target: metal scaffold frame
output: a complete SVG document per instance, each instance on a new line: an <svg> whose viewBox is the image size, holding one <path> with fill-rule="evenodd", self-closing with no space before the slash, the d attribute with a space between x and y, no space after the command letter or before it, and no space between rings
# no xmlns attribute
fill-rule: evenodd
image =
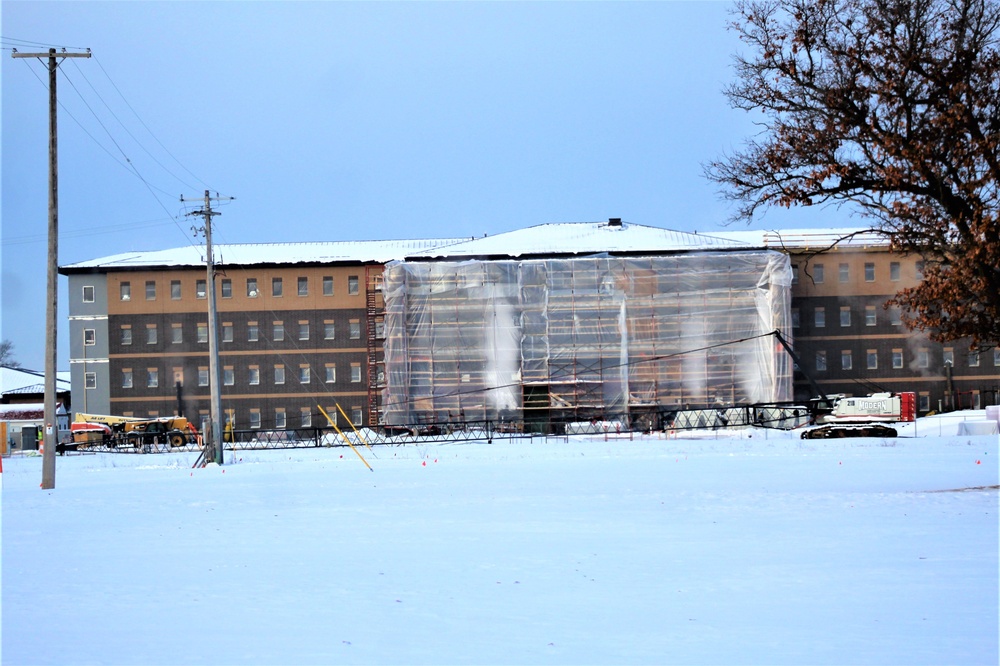
<svg viewBox="0 0 1000 666"><path fill-rule="evenodd" d="M781 402L791 398L792 363L766 334L790 328L791 269L787 256L775 251L749 250L632 257L595 256L551 259L394 262L385 267L385 365L387 382L383 394L383 417L388 424L443 422L452 418L518 421L539 432L561 432L568 424L595 419L638 420L656 428L659 414L684 409Z"/></svg>

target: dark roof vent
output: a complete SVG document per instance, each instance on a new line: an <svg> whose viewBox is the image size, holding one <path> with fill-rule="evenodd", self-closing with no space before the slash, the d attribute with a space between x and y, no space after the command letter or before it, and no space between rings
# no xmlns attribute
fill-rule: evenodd
<svg viewBox="0 0 1000 666"><path fill-rule="evenodd" d="M621 218L609 218L608 226L611 227L620 227L622 226L622 222Z"/></svg>

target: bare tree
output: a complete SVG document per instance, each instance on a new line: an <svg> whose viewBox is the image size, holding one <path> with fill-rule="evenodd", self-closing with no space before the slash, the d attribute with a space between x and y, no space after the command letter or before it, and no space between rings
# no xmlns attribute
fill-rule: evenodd
<svg viewBox="0 0 1000 666"><path fill-rule="evenodd" d="M15 368L19 368L21 367L20 363L13 358L13 343L8 340L0 341L0 367Z"/></svg>
<svg viewBox="0 0 1000 666"><path fill-rule="evenodd" d="M924 279L918 286L901 291L889 302L905 307L904 321L941 342L969 337L975 347L1000 343L1000 223L998 219L1000 172L1000 8L995 0L738 0L732 25L749 51L735 57L737 80L724 91L733 107L760 114L761 135L747 141L742 150L705 165L706 177L722 185L724 196L739 203L735 218L748 220L762 208L848 203L889 240L893 251L921 256L925 260Z"/></svg>

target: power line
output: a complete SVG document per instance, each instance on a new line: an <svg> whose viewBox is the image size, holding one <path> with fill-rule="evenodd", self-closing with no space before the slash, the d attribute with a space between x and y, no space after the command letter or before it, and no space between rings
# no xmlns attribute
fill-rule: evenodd
<svg viewBox="0 0 1000 666"><path fill-rule="evenodd" d="M212 190L208 185L176 158L157 137L143 120L124 96L119 88L111 78L99 60L95 56L94 60L108 79L108 80L139 122L162 149L183 169L200 183Z"/></svg>
<svg viewBox="0 0 1000 666"><path fill-rule="evenodd" d="M122 121L86 76L84 72L74 63L77 70L88 85L107 110L139 148L143 150L152 160L166 172L187 188L193 189L193 187L171 171L158 160L132 133ZM77 90L78 95L80 94L74 85L74 90ZM108 132L106 126L104 131Z"/></svg>
<svg viewBox="0 0 1000 666"><path fill-rule="evenodd" d="M72 231L60 231L61 238L78 238L109 234L125 231L131 231L141 228L150 228L172 224L176 224L176 218L172 217L165 219L134 223L130 222L112 225L107 225ZM21 236L12 238L6 235L0 243L3 246L25 245L44 241L46 237L42 234L32 234L34 235Z"/></svg>
<svg viewBox="0 0 1000 666"><path fill-rule="evenodd" d="M170 197L175 195L149 182L142 174L97 114L71 78L63 71L64 76L81 100L121 154L122 160L117 157L85 127L83 123L59 100L59 105L90 139L118 164L127 170L130 174L139 179L147 189L152 197L170 218L179 231L185 236L189 245L195 246L193 242L187 238L187 232L179 224L177 216L173 216L153 190ZM151 155L128 130L86 77L84 78L104 104L133 140L165 170L180 182L185 182L172 173ZM44 83L35 71L26 63L40 84L46 87Z"/></svg>
<svg viewBox="0 0 1000 666"><path fill-rule="evenodd" d="M86 50L86 47L54 44L43 42L33 41L16 38L0 36L0 42L16 42L15 46L35 46L47 48L65 49Z"/></svg>

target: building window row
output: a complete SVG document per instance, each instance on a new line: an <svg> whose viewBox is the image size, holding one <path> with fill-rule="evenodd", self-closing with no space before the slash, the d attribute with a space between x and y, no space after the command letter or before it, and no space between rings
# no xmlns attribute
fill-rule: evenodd
<svg viewBox="0 0 1000 666"><path fill-rule="evenodd" d="M295 323L294 334L297 341L307 341L311 339L311 326L309 320L300 320ZM271 323L271 340L275 342L284 341L286 336L285 322L278 320ZM222 343L232 343L235 339L233 322L223 322L220 327ZM170 340L172 344L182 344L184 339L183 325L179 323L170 324ZM208 322L198 322L196 326L196 341L200 344L208 344ZM247 342L258 342L260 337L260 327L258 322L251 321L247 323ZM120 325L120 344L126 346L133 345L132 325ZM323 340L336 340L336 327L333 320L323 320ZM361 338L362 325L360 319L351 319L349 323L349 339L356 340ZM147 324L145 342L152 345L158 343L158 324ZM96 344L96 333L94 329L84 329L84 344L88 346Z"/></svg>
<svg viewBox="0 0 1000 666"><path fill-rule="evenodd" d="M913 358L914 367L925 369L930 367L931 359L930 349L922 348L916 351ZM897 370L904 369L904 350L900 348L895 348L890 350L890 364L892 369ZM865 356L865 368L870 370L879 369L879 351L875 349L866 349ZM827 371L827 350L816 350L815 355L814 369L818 371ZM841 350L841 370L847 370L853 369L853 357L852 350ZM973 351L967 354L966 361L967 367L973 368L980 367L982 353ZM954 366L954 350L946 347L942 352L942 365ZM1000 367L1000 349L993 349L993 367Z"/></svg>
<svg viewBox="0 0 1000 666"><path fill-rule="evenodd" d="M310 384L313 380L313 368L311 364L298 364L293 370L296 381L300 384ZM271 380L274 385L285 385L287 376L286 370L290 367L280 363L271 365ZM334 384L337 380L337 363L323 363L321 376L324 384ZM261 384L261 366L257 364L247 365L246 380L248 385L255 386ZM236 382L236 368L232 365L223 365L221 372L221 381L224 386L234 386ZM197 367L197 383L199 387L208 387L210 383L210 373L208 365ZM121 369L121 388L130 389L134 387L133 377L134 369L130 367ZM350 365L350 383L362 383L362 363L353 361ZM158 368L148 368L146 386L150 388L158 387L159 382ZM180 377L176 377L176 381L183 381L182 372Z"/></svg>
<svg viewBox="0 0 1000 666"><path fill-rule="evenodd" d="M256 407L251 407L243 413L236 412L236 429L269 430L280 430L288 428L313 428L315 422L323 427L327 425L326 417L322 416L318 411L314 414L310 408L303 407L298 408L297 423L291 423L289 419L289 409L282 407L275 408L269 413L270 419L266 420L265 411ZM350 406L348 409L351 415L351 421L354 426L362 426L363 410L358 406ZM333 424L339 426L347 424L341 423L340 412L336 405L324 408ZM207 424L209 418L207 412L203 415L203 424Z"/></svg>
<svg viewBox="0 0 1000 666"><path fill-rule="evenodd" d="M825 280L825 263L814 263L811 267L812 281L816 284L823 284ZM865 282L871 283L876 281L877 275L875 262L865 262L863 266L863 276ZM847 283L851 281L851 265L847 263L839 263L837 274L839 283ZM901 280L901 263L894 261L889 263L889 281L897 281ZM793 285L798 283L798 266L793 263ZM916 273L917 279L922 279L922 266L918 265Z"/></svg>
<svg viewBox="0 0 1000 666"><path fill-rule="evenodd" d="M874 305L865 305L864 310L864 325L870 328L878 325L878 307ZM826 309L823 305L813 308L813 328L826 328ZM850 327L853 323L851 306L840 306L839 311L839 327ZM892 306L889 310L889 323L894 326L900 326L902 322L900 309ZM801 326L800 308L792 308L791 313L793 329Z"/></svg>
<svg viewBox="0 0 1000 666"><path fill-rule="evenodd" d="M297 297L307 297L310 293L310 278L306 276L297 276L295 283ZM181 300L183 295L183 280L173 279L169 281L170 296L171 300ZM335 296L334 276L321 276L321 292L323 296ZM271 296L276 297L284 297L284 277L271 277ZM257 298L260 294L257 277L246 278L246 295L250 298ZM352 275L347 277L347 295L356 295L360 293L360 276ZM233 297L232 278L222 278L219 283L221 297L227 299ZM119 297L121 301L130 301L132 297L131 281L121 281L119 285ZM157 300L157 280L147 280L144 284L146 300ZM195 298L204 300L207 296L207 279L196 279L195 284ZM86 284L83 288L82 300L86 303L94 303L94 287Z"/></svg>

